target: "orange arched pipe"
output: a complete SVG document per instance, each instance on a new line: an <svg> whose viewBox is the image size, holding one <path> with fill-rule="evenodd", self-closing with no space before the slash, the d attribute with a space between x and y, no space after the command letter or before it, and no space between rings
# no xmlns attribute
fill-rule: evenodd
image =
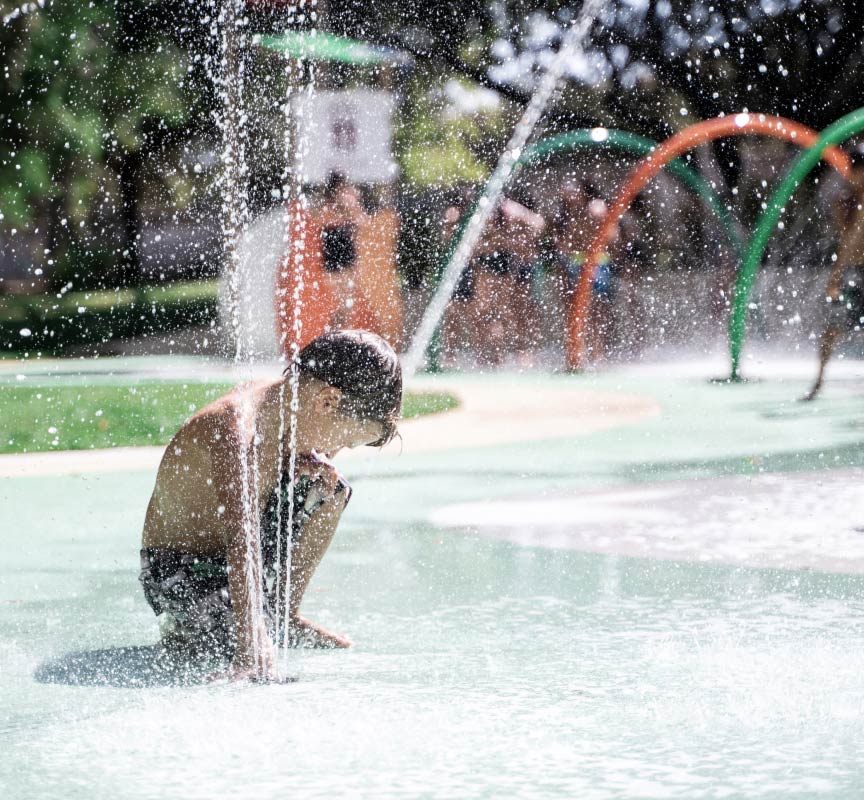
<svg viewBox="0 0 864 800"><path fill-rule="evenodd" d="M785 118L760 114L743 113L700 122L686 128L663 142L633 168L616 197L593 241L584 263L576 293L571 303L568 324L568 367L573 370L581 369L587 364L585 345L588 319L592 297L592 283L601 258L616 234L620 221L632 202L669 161L700 144L724 137L751 134L765 135L795 143L807 149L815 144L819 135L817 131ZM852 166L849 156L837 146L824 149L823 158L843 176L848 177Z"/></svg>

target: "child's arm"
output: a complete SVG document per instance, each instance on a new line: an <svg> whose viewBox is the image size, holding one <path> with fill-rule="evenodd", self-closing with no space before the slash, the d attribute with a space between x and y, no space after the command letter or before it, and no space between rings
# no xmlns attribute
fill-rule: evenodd
<svg viewBox="0 0 864 800"><path fill-rule="evenodd" d="M216 441L212 452L213 466L213 479L219 500L225 538L229 590L235 624L236 644L229 676L235 679L276 679L276 657L262 610L261 575L254 562L260 563L260 540L257 520L248 520L252 528L248 545L243 516L242 466L239 454L243 452L236 437L228 435ZM251 454L247 450L249 482L254 481L255 470L251 468ZM249 559L248 546L257 550L258 558Z"/></svg>
<svg viewBox="0 0 864 800"><path fill-rule="evenodd" d="M292 637L298 644L316 647L349 647L352 643L344 637L326 630L308 621L299 614L299 607L310 581L330 544L347 501L347 493L343 491L334 495L318 509L302 528L302 532L293 551L291 574L291 595L289 615Z"/></svg>

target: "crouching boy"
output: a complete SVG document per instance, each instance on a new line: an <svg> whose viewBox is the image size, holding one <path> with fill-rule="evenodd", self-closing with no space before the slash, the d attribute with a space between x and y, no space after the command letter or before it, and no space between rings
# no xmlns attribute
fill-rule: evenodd
<svg viewBox="0 0 864 800"><path fill-rule="evenodd" d="M401 370L395 352L382 338L364 331L337 331L318 337L300 351L294 454L290 451L290 373L275 381L246 383L199 411L180 428L165 451L144 521L140 580L149 604L162 619L163 645L231 660L227 675L235 679L276 678L276 643L282 635L289 643L325 647L348 647L351 642L304 619L298 612L304 593L333 536L351 490L330 461L340 450L364 445L381 447L394 437L402 398Z"/></svg>

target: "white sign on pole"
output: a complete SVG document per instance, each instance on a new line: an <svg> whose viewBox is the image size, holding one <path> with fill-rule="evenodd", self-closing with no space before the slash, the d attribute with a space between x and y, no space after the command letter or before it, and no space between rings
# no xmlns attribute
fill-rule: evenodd
<svg viewBox="0 0 864 800"><path fill-rule="evenodd" d="M299 141L306 141L305 152L295 165L305 183L323 183L332 172L341 172L350 181L356 183L390 183L397 177L398 168L391 151L392 119L394 108L394 96L389 92L362 88L340 91L321 91L309 96L295 97L293 108Z"/></svg>

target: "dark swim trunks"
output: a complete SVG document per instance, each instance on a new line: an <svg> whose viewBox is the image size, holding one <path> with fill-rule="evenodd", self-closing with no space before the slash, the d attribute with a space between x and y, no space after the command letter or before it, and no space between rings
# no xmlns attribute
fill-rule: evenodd
<svg viewBox="0 0 864 800"><path fill-rule="evenodd" d="M476 269L476 259L468 263L463 270L455 288L452 296L455 301L467 302L473 299L475 291Z"/></svg>
<svg viewBox="0 0 864 800"><path fill-rule="evenodd" d="M503 277L510 275L514 270L515 256L510 251L493 251L481 255L476 258L479 265L491 274Z"/></svg>
<svg viewBox="0 0 864 800"><path fill-rule="evenodd" d="M224 556L204 556L185 553L169 548L145 548L140 551L141 569L139 577L146 599L156 615L162 617L163 636L199 644L214 652L222 652L228 655L233 651L235 625L229 589L227 563ZM263 573L262 587L263 601L262 611L272 637L278 637L275 627L277 559L284 570L288 547L288 494L290 490L287 476L283 476L279 487L272 492L260 519L260 530ZM303 476L296 482L294 492L295 510L290 539L292 550L300 539L305 523L330 498L322 492L320 483ZM345 493L350 500L351 488L340 477L335 494Z"/></svg>
<svg viewBox="0 0 864 800"><path fill-rule="evenodd" d="M140 551L141 567L139 577L146 599L156 615L162 617L163 634L186 639L194 638L211 650L227 650L231 648L234 636L234 622L228 585L227 564L224 558L190 555L168 548L145 548Z"/></svg>
<svg viewBox="0 0 864 800"><path fill-rule="evenodd" d="M557 252L551 259L550 268L560 272L564 278L566 295L572 295L577 291L585 258L585 253L578 252L570 256ZM597 298L610 299L614 291L611 264L607 256L602 256L597 266L592 283L592 294Z"/></svg>
<svg viewBox="0 0 864 800"><path fill-rule="evenodd" d="M536 269L536 262L516 259L513 266L514 274L517 282L524 285L532 283Z"/></svg>

